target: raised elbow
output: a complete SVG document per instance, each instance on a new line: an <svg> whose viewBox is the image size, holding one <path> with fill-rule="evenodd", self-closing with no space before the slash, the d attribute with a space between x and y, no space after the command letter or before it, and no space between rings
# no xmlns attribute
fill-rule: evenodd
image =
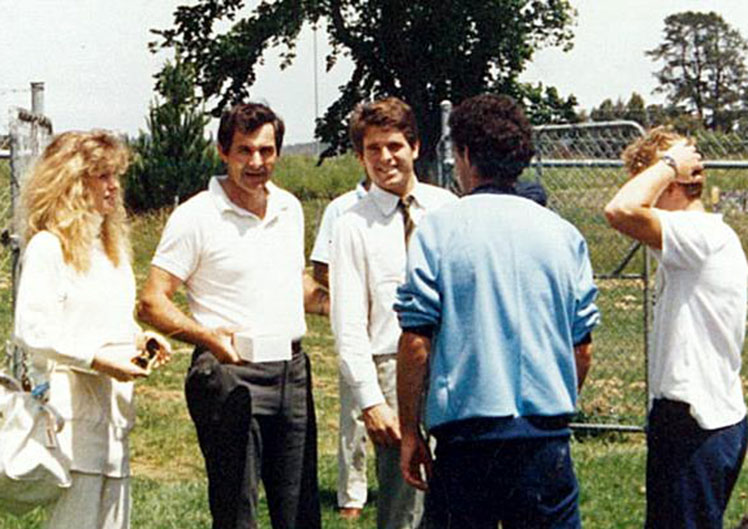
<svg viewBox="0 0 748 529"><path fill-rule="evenodd" d="M604 215L609 225L615 229L620 230L621 227L629 221L632 215L632 211L628 208L624 207L614 201L610 201L604 208Z"/></svg>

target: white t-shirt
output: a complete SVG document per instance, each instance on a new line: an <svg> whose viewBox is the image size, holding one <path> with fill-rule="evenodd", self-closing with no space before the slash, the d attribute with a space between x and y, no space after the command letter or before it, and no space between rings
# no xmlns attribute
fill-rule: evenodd
<svg viewBox="0 0 748 529"><path fill-rule="evenodd" d="M302 337L306 330L303 305L302 275L304 267L304 222L301 204L294 196L269 182L266 216L262 219L231 202L219 182L219 176L210 180L208 190L196 195L178 207L169 218L152 261L153 265L170 273L184 282L187 288L189 306L195 320L202 325L211 328L222 326L238 327L257 334L283 337L293 341Z"/></svg>
<svg viewBox="0 0 748 529"><path fill-rule="evenodd" d="M330 202L325 209L322 218L311 254L310 260L318 263L329 264L330 258L330 250L332 243L334 223L339 217L354 205L367 194L367 190L363 185L363 183L359 183L354 190L349 191L337 197Z"/></svg>
<svg viewBox="0 0 748 529"><path fill-rule="evenodd" d="M741 355L745 332L748 291L748 266L740 241L735 233L722 219L721 215L702 212L673 212L654 209L662 225L662 250L653 252L659 263L656 279L657 286L654 316L654 351L649 361L649 399L666 398L690 404L690 413L703 429L714 429L732 425L740 421L746 413L740 377Z"/></svg>

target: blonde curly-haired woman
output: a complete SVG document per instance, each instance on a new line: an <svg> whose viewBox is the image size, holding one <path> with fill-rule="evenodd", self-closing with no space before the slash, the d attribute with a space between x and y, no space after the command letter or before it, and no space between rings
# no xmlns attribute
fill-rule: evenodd
<svg viewBox="0 0 748 529"><path fill-rule="evenodd" d="M71 461L72 485L49 510L48 528L120 529L129 527L130 497L128 435L134 421L133 380L149 373L134 363L150 334L143 333L134 321L135 283L131 265L127 225L119 179L130 163L127 148L107 132L64 132L50 143L24 185L22 195L26 241L15 315L15 338L29 355L32 379L49 379L49 402L66 420L58 439L63 452ZM160 337L155 338L168 350L168 344Z"/></svg>

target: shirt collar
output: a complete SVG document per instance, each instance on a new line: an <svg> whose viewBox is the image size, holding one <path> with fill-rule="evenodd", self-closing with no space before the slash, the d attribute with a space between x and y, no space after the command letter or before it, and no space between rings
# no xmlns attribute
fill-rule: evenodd
<svg viewBox="0 0 748 529"><path fill-rule="evenodd" d="M507 185L502 186L498 184L494 183L485 183L487 184L482 184L476 187L468 193L469 195L478 194L505 194L516 195L517 193L516 188L514 183Z"/></svg>
<svg viewBox="0 0 748 529"><path fill-rule="evenodd" d="M391 216L397 209L400 197L381 188L372 182L370 186L369 193L372 197L373 202L384 216ZM423 185L416 179L414 187L410 194L414 199L413 204L419 207L424 207L424 196Z"/></svg>
<svg viewBox="0 0 748 529"><path fill-rule="evenodd" d="M221 213L232 212L240 216L254 218L260 220L255 214L243 208L231 201L220 182L226 178L226 175L212 177L208 186L208 190L216 207ZM279 188L269 180L265 186L268 192L266 213L263 221L268 222L278 215L280 211L287 209L287 204L279 200L280 197Z"/></svg>
<svg viewBox="0 0 748 529"><path fill-rule="evenodd" d="M362 179L357 185L355 189L356 196L359 200L366 196L368 192L364 185L366 181Z"/></svg>

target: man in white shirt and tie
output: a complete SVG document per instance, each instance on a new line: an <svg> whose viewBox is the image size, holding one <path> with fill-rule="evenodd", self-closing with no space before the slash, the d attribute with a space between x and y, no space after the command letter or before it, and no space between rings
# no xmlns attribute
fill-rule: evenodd
<svg viewBox="0 0 748 529"><path fill-rule="evenodd" d="M352 113L350 129L353 146L372 184L368 194L335 222L330 270L331 300L331 320L341 364L341 375L352 389L356 403L361 410L366 429L375 446L379 487L377 525L378 529L402 529L419 527L423 502L422 494L405 484L399 469L400 430L396 410L396 353L400 331L393 305L397 288L404 280L407 239L425 213L457 199L449 191L417 181L414 169L420 146L414 113L408 105L396 98L388 98L360 105Z"/></svg>

